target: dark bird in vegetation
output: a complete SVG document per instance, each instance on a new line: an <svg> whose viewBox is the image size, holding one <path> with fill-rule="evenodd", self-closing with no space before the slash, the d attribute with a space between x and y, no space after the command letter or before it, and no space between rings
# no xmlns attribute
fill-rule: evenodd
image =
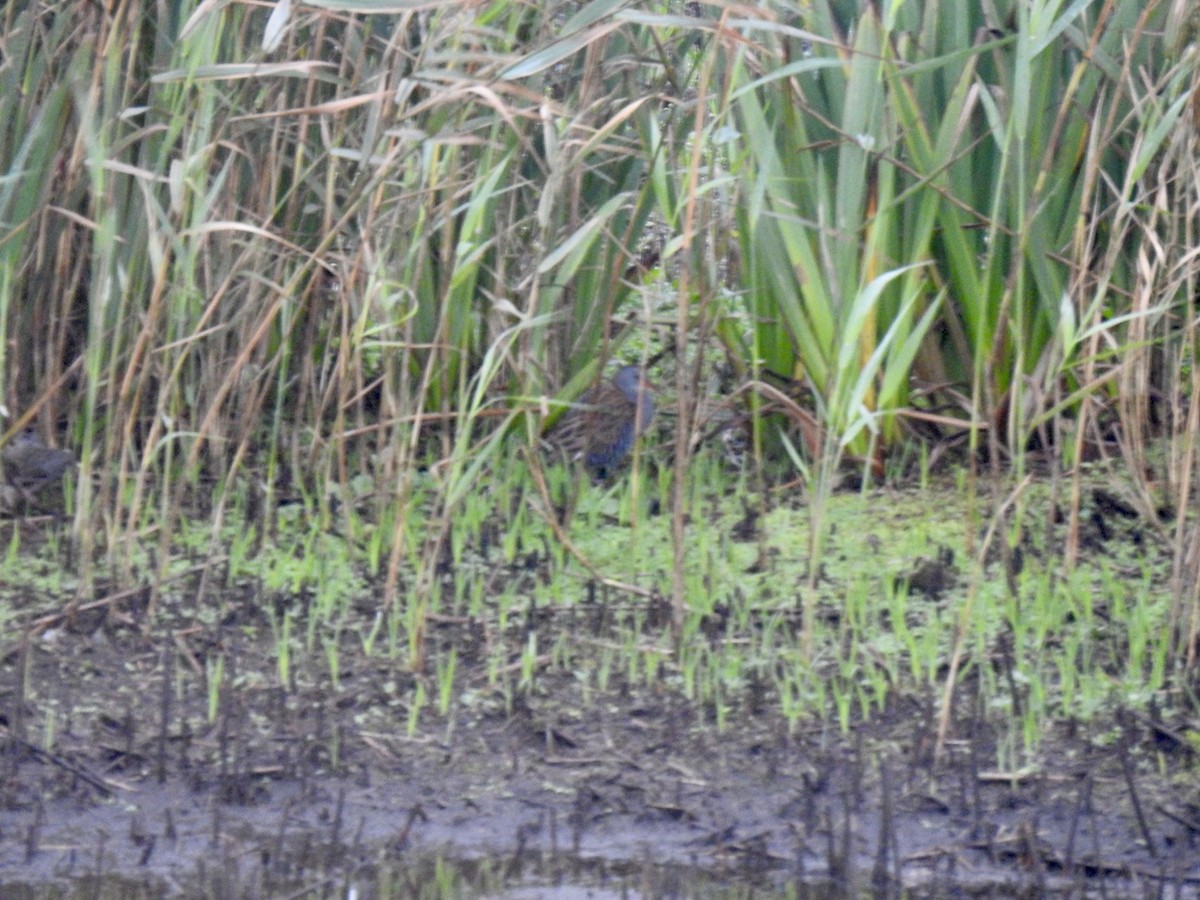
<svg viewBox="0 0 1200 900"><path fill-rule="evenodd" d="M570 409L548 435L549 441L570 459L581 459L598 477L604 477L624 460L631 450L637 437L647 429L656 410L650 394L651 388L640 368L629 364L619 369L608 383L599 384L582 395L577 405Z"/></svg>
<svg viewBox="0 0 1200 900"><path fill-rule="evenodd" d="M921 557L916 560L913 569L901 578L910 590L921 594L931 599L938 599L943 592L954 585L957 574L954 552L951 548L939 545L937 551L936 559Z"/></svg>
<svg viewBox="0 0 1200 900"><path fill-rule="evenodd" d="M66 450L47 447L33 426L25 428L9 442L0 455L3 461L6 481L28 502L32 502L32 494L59 480L75 462L74 454Z"/></svg>

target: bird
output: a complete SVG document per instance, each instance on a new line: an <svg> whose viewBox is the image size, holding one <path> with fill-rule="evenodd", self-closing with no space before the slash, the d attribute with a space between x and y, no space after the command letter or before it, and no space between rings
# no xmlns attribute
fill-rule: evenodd
<svg viewBox="0 0 1200 900"><path fill-rule="evenodd" d="M583 394L578 401L551 430L547 436L551 444L571 460L581 460L598 478L605 478L611 470L619 465L630 452L637 437L647 429L654 415L655 407L650 393L652 389L639 366L627 365L618 369L610 381L597 385Z"/></svg>
<svg viewBox="0 0 1200 900"><path fill-rule="evenodd" d="M27 501L32 502L32 494L60 479L75 462L74 454L67 450L47 447L33 426L28 426L18 433L9 443L0 454L4 464L5 479Z"/></svg>

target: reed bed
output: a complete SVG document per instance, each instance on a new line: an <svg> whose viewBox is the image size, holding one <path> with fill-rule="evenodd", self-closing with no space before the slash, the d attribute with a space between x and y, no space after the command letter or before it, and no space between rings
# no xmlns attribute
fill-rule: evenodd
<svg viewBox="0 0 1200 900"><path fill-rule="evenodd" d="M902 481L950 456L963 467L962 550L976 565L955 619L927 643L890 613L911 670L944 685L943 717L982 621L988 554L1010 554L1030 532L1029 474L1046 479L1070 526L1053 554L1066 580L1079 561L1086 460L1119 458L1133 498L1170 554L1170 603L1151 655L1191 668L1200 645L1200 530L1192 513L1200 415L1196 334L1198 185L1197 14L1187 2L1000 0L987 4L819 0L809 3L406 3L370 0L221 4L31 0L0 11L0 366L12 429L33 418L78 452L81 468L70 502L78 605L105 587L149 586L151 616L182 570L196 575L199 602L265 546L298 540L292 556L326 561L322 572L261 575L322 585L324 622L344 620L349 586L332 589L335 568L376 594L380 616L364 647L388 634L413 669L453 681L457 657L428 652L429 618L487 602L500 617L511 599L463 581L459 598L441 575L468 556L462 527L528 553L524 529L546 527L543 562L584 561L600 585L669 598L671 644L627 649L644 667L674 651L681 673L700 663L688 643L705 612L696 578L699 509L694 479L714 463L696 443L715 404L746 426L750 458L733 481L762 518L791 490L805 497L805 575L794 658L775 619L762 620L760 670L778 673L780 704L797 711L827 704L831 681L805 680L823 651L821 573L835 484L852 467L866 486ZM618 359L647 366L661 387L664 433L602 515L643 527L648 501L670 516L668 579L648 584L628 546L601 564L569 542L557 498L591 488L544 470L537 448L541 427ZM899 668L832 683L866 709ZM351 562L318 545L332 533L362 549ZM338 643L309 624L308 647ZM284 646L293 639L286 616L274 624Z"/></svg>

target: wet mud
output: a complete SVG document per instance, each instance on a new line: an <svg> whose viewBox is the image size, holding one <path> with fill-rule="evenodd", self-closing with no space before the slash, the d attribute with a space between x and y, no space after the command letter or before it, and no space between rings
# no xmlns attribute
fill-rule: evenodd
<svg viewBox="0 0 1200 900"><path fill-rule="evenodd" d="M148 596L136 594L9 629L0 652L0 885L45 884L102 876L161 886L161 896L345 896L346 884L382 867L413 867L428 854L492 863L501 873L537 865L684 868L767 894L785 889L814 896L1017 896L1200 897L1200 785L1195 724L1132 711L1089 724L1062 722L1042 739L1033 764L1020 771L994 771L1001 713L986 708L970 674L958 684L947 740L938 753L940 691L891 693L885 708L843 729L833 723L786 723L762 683L747 682L725 692L722 707L689 701L669 666L654 680L613 671L602 680L556 664L554 652L522 656L524 646L552 647L564 634L599 641L616 613L599 601L568 611L532 610L515 628L507 672L496 671L492 626L465 618L430 618L430 656L458 655L452 702L437 712L438 682L377 651L365 655L361 630L327 636L337 649L337 668L280 664L262 598L249 594L201 605L184 593L160 601L154 632L144 629ZM372 601L363 599L359 611L368 624Z"/></svg>

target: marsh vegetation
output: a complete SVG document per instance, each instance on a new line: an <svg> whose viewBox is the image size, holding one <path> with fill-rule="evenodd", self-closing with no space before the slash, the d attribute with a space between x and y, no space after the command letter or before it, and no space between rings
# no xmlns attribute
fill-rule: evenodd
<svg viewBox="0 0 1200 900"><path fill-rule="evenodd" d="M625 889L699 896L731 891L939 894L959 890L1131 894L1198 890L1200 530L1197 526L1198 15L1190 2L1056 2L568 3L95 3L34 0L0 9L0 296L8 438L32 423L61 484L9 498L0 589L0 833L0 863L28 880L145 875L166 893L228 896L456 894L433 850L488 872L601 870ZM545 436L625 364L653 381L655 416L621 462L591 472L548 450ZM694 886L673 867L698 867L719 882Z"/></svg>

